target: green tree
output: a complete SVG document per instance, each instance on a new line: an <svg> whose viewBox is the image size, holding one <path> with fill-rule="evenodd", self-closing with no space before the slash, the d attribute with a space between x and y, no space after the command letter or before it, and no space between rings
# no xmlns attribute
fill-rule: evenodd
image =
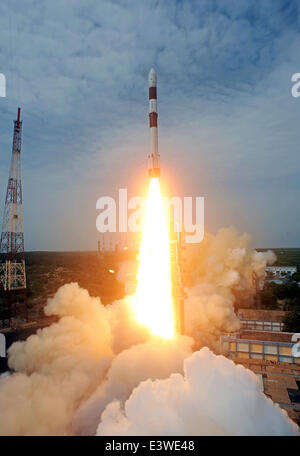
<svg viewBox="0 0 300 456"><path fill-rule="evenodd" d="M287 310L292 310L297 304L300 300L300 289L297 283L278 284L274 282L267 282L264 288L261 293L261 299L262 307L268 309L277 309L278 307L277 300L287 300Z"/></svg>
<svg viewBox="0 0 300 456"><path fill-rule="evenodd" d="M277 293L277 289L278 285L276 283L272 282L268 282L265 286L261 293L260 298L261 296L261 303L263 308L273 310L278 308L277 300L278 298Z"/></svg>
<svg viewBox="0 0 300 456"><path fill-rule="evenodd" d="M288 312L287 313L283 320L284 326L283 331L288 332L300 332L300 307L297 307L292 310Z"/></svg>
<svg viewBox="0 0 300 456"><path fill-rule="evenodd" d="M300 282L300 273L296 272L298 273L293 274L292 279L297 282Z"/></svg>
<svg viewBox="0 0 300 456"><path fill-rule="evenodd" d="M291 299L295 298L300 295L300 290L297 283L293 282L285 284L280 284L276 290L276 294L278 299Z"/></svg>

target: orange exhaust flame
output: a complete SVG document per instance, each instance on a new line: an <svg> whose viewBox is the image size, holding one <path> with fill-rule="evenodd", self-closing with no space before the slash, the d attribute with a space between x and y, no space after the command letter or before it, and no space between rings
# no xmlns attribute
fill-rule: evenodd
<svg viewBox="0 0 300 456"><path fill-rule="evenodd" d="M163 201L160 191L160 184L158 178L151 178L146 208L142 238L140 249L140 258L137 281L137 290L134 303L134 310L138 321L149 329L152 334L164 338L174 338L175 330L174 312L172 299L171 286L170 254L169 245L169 237Z"/></svg>

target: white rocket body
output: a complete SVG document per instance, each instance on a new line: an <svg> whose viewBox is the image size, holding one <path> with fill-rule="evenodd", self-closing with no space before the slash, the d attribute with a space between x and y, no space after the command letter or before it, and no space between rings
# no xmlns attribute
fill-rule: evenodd
<svg viewBox="0 0 300 456"><path fill-rule="evenodd" d="M156 85L157 83L157 79L156 74L153 68L149 72L148 80L149 84L149 116L150 138L150 151L148 157L148 173L149 177L160 177L160 156L158 152L158 124L157 101L157 89Z"/></svg>

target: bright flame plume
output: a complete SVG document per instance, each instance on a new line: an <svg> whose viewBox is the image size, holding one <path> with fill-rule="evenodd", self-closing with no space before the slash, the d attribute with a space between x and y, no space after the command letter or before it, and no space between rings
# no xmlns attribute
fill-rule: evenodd
<svg viewBox="0 0 300 456"><path fill-rule="evenodd" d="M158 178L151 178L146 208L142 238L140 249L140 257L136 298L134 305L137 320L148 328L153 335L159 336L165 338L172 338L175 333L174 311L173 307L171 285L169 237L163 201L160 191L160 183Z"/></svg>

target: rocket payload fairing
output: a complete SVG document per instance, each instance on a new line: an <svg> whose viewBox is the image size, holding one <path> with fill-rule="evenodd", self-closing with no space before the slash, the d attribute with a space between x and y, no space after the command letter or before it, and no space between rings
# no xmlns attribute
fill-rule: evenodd
<svg viewBox="0 0 300 456"><path fill-rule="evenodd" d="M150 137L150 152L148 156L148 173L149 177L160 177L160 156L158 152L158 124L157 101L157 79L156 74L153 68L151 68L148 78L149 86L149 115Z"/></svg>

